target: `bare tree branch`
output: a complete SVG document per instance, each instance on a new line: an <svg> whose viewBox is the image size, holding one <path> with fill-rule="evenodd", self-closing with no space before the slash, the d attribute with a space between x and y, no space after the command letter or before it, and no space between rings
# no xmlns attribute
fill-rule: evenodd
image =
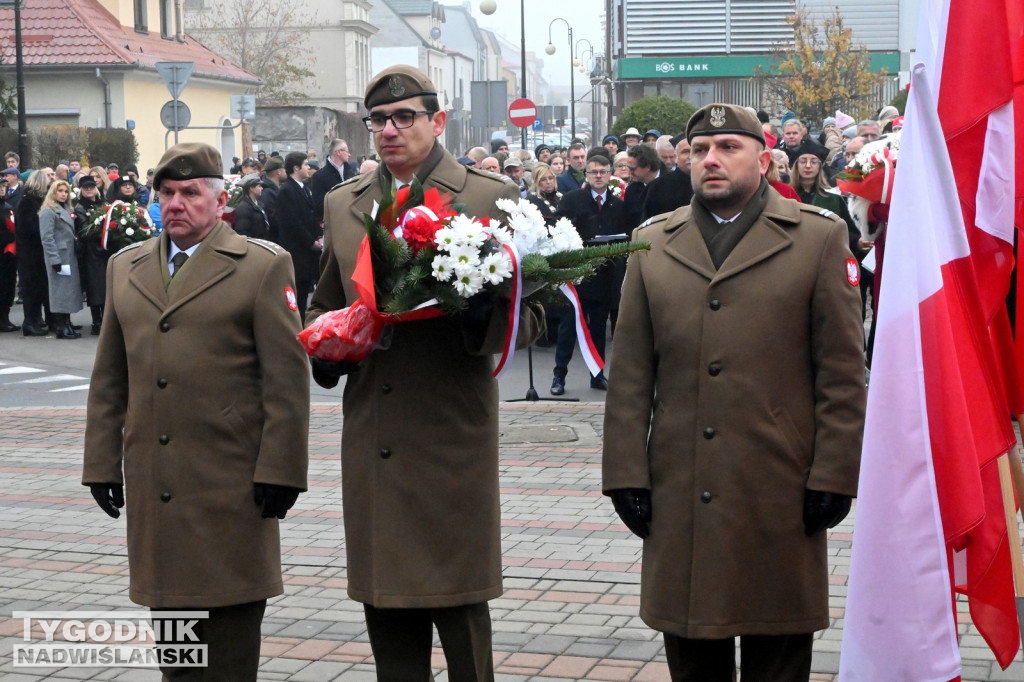
<svg viewBox="0 0 1024 682"><path fill-rule="evenodd" d="M289 3L270 0L211 0L204 10L190 13L190 34L207 46L263 80L263 84L256 92L258 105L287 104L307 96L303 88L314 74L311 70L315 60L304 47L305 38L301 27L315 25L316 14L302 11Z"/></svg>

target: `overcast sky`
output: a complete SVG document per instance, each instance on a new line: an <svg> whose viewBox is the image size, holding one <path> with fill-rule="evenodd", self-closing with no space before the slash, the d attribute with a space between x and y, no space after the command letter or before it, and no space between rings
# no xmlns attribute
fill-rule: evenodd
<svg viewBox="0 0 1024 682"><path fill-rule="evenodd" d="M526 33L526 49L545 59L544 77L553 85L567 87L569 80L568 36L565 23L559 20L551 28L552 40L558 51L550 56L543 52L548 43L548 30L551 21L557 17L565 18L573 28L573 40L578 43L581 38L585 38L593 44L595 53L604 53L604 38L601 25L604 3L594 0L497 0L498 10L490 16L483 15L479 10L479 0L468 0L474 17L481 26L501 35L518 46L521 40L521 2L525 3ZM576 87L589 87L589 77L576 71ZM589 48L586 42L579 44L579 51L584 52Z"/></svg>

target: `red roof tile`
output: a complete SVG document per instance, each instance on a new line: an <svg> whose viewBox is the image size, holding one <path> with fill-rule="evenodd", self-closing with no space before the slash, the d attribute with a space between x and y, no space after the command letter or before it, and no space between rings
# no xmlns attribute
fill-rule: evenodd
<svg viewBox="0 0 1024 682"><path fill-rule="evenodd" d="M259 79L186 35L184 43L160 38L159 28L147 34L136 33L133 27L125 27L96 0L25 0L21 11L23 59L27 68L42 66L105 66L132 66L152 70L157 61L190 61L195 63L194 75L255 83ZM2 8L0 12L0 51L5 65L12 66L15 62L14 8Z"/></svg>

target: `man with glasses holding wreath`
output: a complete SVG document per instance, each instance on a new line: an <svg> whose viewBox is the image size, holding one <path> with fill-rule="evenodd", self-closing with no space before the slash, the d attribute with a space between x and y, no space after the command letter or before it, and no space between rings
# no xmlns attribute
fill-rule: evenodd
<svg viewBox="0 0 1024 682"><path fill-rule="evenodd" d="M349 597L363 604L378 680L431 680L431 645L435 626L447 661L450 681L494 680L488 601L502 595L498 461L498 393L491 354L500 351L506 331L509 301L482 294L470 300L469 310L461 314L393 325L389 348L376 350L357 365L313 360L313 379L330 389L346 374L342 447L343 496ZM351 278L364 229L362 215L371 213L387 187L401 188L416 179L426 188L449 194L470 216L502 218L494 203L500 198L519 199L518 187L507 178L463 166L435 140L445 131L445 112L439 110L436 87L424 73L410 66L397 65L380 72L367 86L364 103L370 114L364 119L382 163L378 168L339 185L326 195L324 210L325 241L320 278L307 314L307 325L323 313L351 305L358 299ZM531 343L543 331L543 310L524 304L519 329L519 345Z"/></svg>

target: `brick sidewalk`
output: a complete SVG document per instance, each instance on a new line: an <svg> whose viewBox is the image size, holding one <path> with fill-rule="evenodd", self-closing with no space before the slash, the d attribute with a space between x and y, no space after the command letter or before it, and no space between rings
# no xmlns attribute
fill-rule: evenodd
<svg viewBox="0 0 1024 682"><path fill-rule="evenodd" d="M566 679L668 681L660 637L638 619L640 542L618 523L610 504L600 494L600 440L603 404L520 403L502 405L501 470L505 596L491 603L498 679L504 682L552 682ZM10 618L18 610L104 610L137 608L128 601L124 522L103 515L79 481L84 409L0 409L0 625L0 680L11 682L45 679L160 680L156 670L102 669L12 669L12 646L21 639L22 622ZM313 407L310 437L310 489L281 525L286 594L270 603L266 614L260 679L303 682L375 680L361 606L346 598L345 544L342 526L339 453L342 418L340 406L320 404ZM833 680L837 671L854 514L829 535L832 628L816 635L813 680ZM1024 680L1022 659L1001 672L962 607L960 617L965 680ZM436 680L447 680L439 648L435 653Z"/></svg>

